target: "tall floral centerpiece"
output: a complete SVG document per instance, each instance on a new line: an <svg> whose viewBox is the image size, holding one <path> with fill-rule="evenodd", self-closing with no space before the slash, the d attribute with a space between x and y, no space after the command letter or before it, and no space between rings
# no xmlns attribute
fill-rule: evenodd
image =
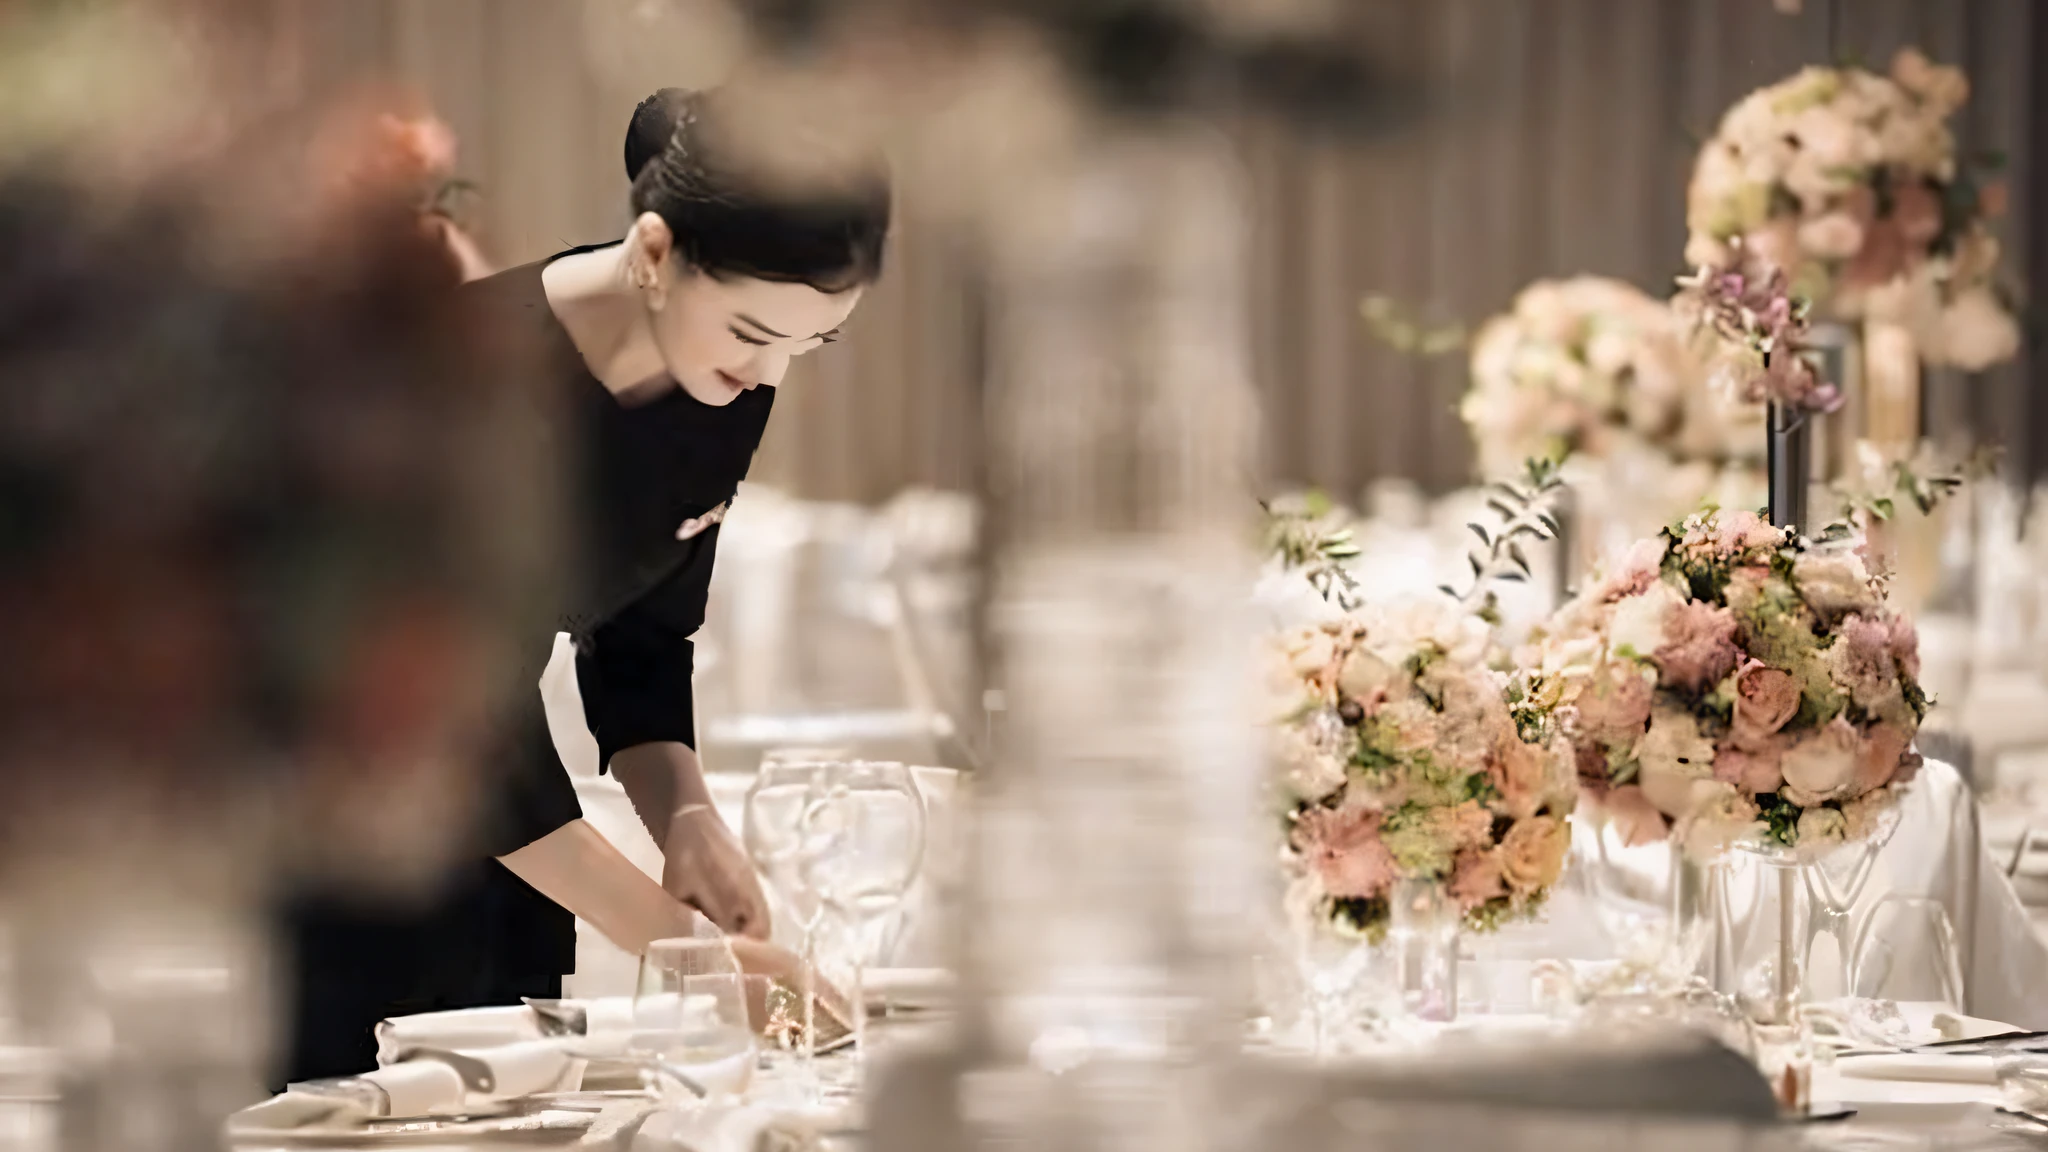
<svg viewBox="0 0 2048 1152"><path fill-rule="evenodd" d="M1737 243L1788 274L1797 292L1815 301L1823 316L1835 320L1879 319L1905 327L1929 363L1977 370L2010 358L2018 348L2018 327L1993 288L2000 248L1987 223L2005 210L2003 185L1983 182L1961 161L1947 120L1968 98L1968 83L1960 70L1934 65L1918 50L1905 49L1882 74L1855 67L1812 67L1746 97L1729 110L1697 159L1688 192L1689 264L1726 265Z"/></svg>
<svg viewBox="0 0 2048 1152"><path fill-rule="evenodd" d="M1931 704L1918 683L1917 634L1911 622L1888 606L1882 580L1868 572L1854 536L1840 534L1817 544L1746 511L1704 513L1635 548L1617 568L1559 610L1523 662L1535 671L1541 703L1556 708L1587 797L1637 843L1667 838L1696 860L1741 844L1778 870L1778 911L1766 1015L1783 1020L1801 999L1804 956L1798 925L1800 877L1823 915L1847 914L1826 873L1805 870L1834 850L1881 836L1899 791L1921 763L1912 741Z"/></svg>
<svg viewBox="0 0 2048 1152"><path fill-rule="evenodd" d="M1493 629L1475 609L1476 596L1444 595L1392 605L1361 604L1346 593L1341 610L1319 623L1286 631L1274 638L1275 779L1291 912L1308 928L1371 944L1391 941L1400 957L1410 1007L1425 1016L1456 1014L1455 942L1459 930L1485 931L1535 912L1559 876L1571 845L1568 819L1578 792L1568 747L1508 675L1489 665ZM1474 558L1475 593L1491 575L1514 575L1527 567L1519 540L1543 533L1541 510L1502 501L1515 512L1496 530L1481 529L1488 555ZM1295 541L1303 565L1313 571L1325 547ZM1529 498L1531 491L1508 484L1507 490Z"/></svg>
<svg viewBox="0 0 2048 1152"><path fill-rule="evenodd" d="M1473 435L1482 473L1491 479L1514 474L1531 457L1563 458L1589 522L1614 530L1622 543L1710 503L1752 507L1762 501L1763 407L1725 390L1708 387L1708 364L1672 306L1619 281L1594 276L1534 283L1518 295L1510 311L1485 323L1472 344L1470 388L1460 410Z"/></svg>

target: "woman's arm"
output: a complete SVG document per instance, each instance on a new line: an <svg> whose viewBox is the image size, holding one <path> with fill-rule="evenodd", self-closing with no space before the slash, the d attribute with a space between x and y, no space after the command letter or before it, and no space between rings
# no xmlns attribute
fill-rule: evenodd
<svg viewBox="0 0 2048 1152"><path fill-rule="evenodd" d="M693 911L677 901L622 854L587 821L578 818L498 860L536 890L593 926L622 950L638 956L651 941L691 934Z"/></svg>
<svg viewBox="0 0 2048 1152"><path fill-rule="evenodd" d="M625 749L612 757L611 768L665 859L662 887L675 899L700 909L715 923L733 934L765 938L770 930L770 914L759 880L741 844L714 807L696 755L685 743L662 740Z"/></svg>

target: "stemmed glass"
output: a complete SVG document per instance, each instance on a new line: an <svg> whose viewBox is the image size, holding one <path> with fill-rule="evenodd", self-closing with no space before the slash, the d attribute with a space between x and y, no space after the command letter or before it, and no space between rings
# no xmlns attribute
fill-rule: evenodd
<svg viewBox="0 0 2048 1152"><path fill-rule="evenodd" d="M866 1013L863 983L864 960L859 943L869 937L871 927L897 910L917 878L924 853L926 810L914 776L903 764L891 762L852 762L818 776L806 811L798 863L808 890L844 924L850 942L851 994L855 1060L864 1058Z"/></svg>
<svg viewBox="0 0 2048 1152"><path fill-rule="evenodd" d="M693 1097L740 1097L747 1091L756 1059L755 1035L749 1021L745 980L728 939L701 916L691 936L652 941L642 958L634 996L631 1050L659 1074L656 1079L685 1086Z"/></svg>
<svg viewBox="0 0 2048 1152"><path fill-rule="evenodd" d="M824 779L838 768L832 761L764 760L744 803L743 839L750 856L800 926L802 967L801 1018L797 1057L800 1080L808 1087L815 1084L818 926L825 906L810 887L803 861L808 851L807 815L821 792Z"/></svg>

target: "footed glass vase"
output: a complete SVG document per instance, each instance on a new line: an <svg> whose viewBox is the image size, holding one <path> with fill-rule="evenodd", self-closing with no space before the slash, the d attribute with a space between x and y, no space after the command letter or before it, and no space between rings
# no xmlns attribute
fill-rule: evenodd
<svg viewBox="0 0 2048 1152"><path fill-rule="evenodd" d="M1414 1021L1449 1022L1458 1018L1458 979L1462 910L1442 882L1430 880L1397 880L1390 895L1390 914L1386 945L1398 994L1398 1008L1402 1015Z"/></svg>

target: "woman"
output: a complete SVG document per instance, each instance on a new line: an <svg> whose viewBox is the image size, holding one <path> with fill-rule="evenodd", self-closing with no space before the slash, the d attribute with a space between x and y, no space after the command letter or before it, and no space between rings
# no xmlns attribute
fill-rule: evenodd
<svg viewBox="0 0 2048 1152"><path fill-rule="evenodd" d="M886 170L873 158L854 158L798 191L770 180L744 156L724 97L665 90L641 105L626 143L635 219L622 243L577 249L464 286L465 319L526 352L567 478L577 581L571 604L534 628L521 682L539 681L554 630L571 634L585 717L605 766L617 776L666 859L658 887L586 823L550 738L537 689L505 727L507 776L486 826L478 865L419 923L392 934L373 924L312 922L300 935L300 1033L293 1078L354 1072L370 1063L374 1022L395 1013L555 996L574 961L574 917L581 916L629 952L681 929L692 906L733 934L766 938L767 905L745 853L715 810L694 751L691 636L703 621L720 522L748 468L789 360L830 343L880 270L891 202ZM753 939L735 943L750 970L786 970L786 956Z"/></svg>

